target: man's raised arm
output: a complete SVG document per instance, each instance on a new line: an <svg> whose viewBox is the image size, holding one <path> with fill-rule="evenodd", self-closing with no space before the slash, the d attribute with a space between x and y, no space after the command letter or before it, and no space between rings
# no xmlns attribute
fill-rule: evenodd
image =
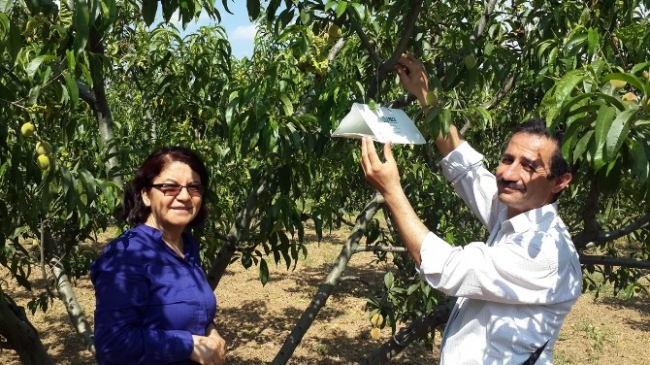
<svg viewBox="0 0 650 365"><path fill-rule="evenodd" d="M405 90L414 95L417 99L425 112L432 107L427 103L428 83L428 78L424 67L420 61L413 56L405 54L398 60L397 71L401 83ZM449 135L445 137L441 133L436 139L435 144L444 158L447 155L456 148L464 141L460 135L457 128L451 124Z"/></svg>

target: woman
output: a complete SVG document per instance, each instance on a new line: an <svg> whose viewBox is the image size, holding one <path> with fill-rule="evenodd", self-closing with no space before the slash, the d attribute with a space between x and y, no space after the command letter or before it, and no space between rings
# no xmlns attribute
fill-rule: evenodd
<svg viewBox="0 0 650 365"><path fill-rule="evenodd" d="M149 156L139 168L125 190L124 199L124 219L133 226L107 245L103 253L91 266L91 278L96 292L95 335L96 356L99 364L207 364L216 365L225 363L225 341L220 336L213 321L216 310L216 299L201 268L198 243L184 228L201 224L207 215L202 199L208 182L207 170L201 159L189 149L177 147L159 149Z"/></svg>

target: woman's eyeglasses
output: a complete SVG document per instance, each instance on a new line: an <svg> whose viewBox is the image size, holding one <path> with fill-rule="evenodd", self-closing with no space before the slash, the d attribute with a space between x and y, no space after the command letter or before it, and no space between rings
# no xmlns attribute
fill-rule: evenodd
<svg viewBox="0 0 650 365"><path fill-rule="evenodd" d="M201 197L204 192L204 186L195 184L191 185L183 185L171 183L162 183L160 184L154 184L150 185L150 187L158 189L166 196L176 196L185 188L190 196L197 197Z"/></svg>

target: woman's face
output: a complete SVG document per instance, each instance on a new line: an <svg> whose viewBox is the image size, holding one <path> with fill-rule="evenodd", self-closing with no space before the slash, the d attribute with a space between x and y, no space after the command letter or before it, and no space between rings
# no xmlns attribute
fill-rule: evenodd
<svg viewBox="0 0 650 365"><path fill-rule="evenodd" d="M197 215L201 207L203 187L199 175L186 164L176 161L171 163L152 181L150 189L143 189L141 193L144 204L152 209L146 224L164 231L173 231L183 230Z"/></svg>

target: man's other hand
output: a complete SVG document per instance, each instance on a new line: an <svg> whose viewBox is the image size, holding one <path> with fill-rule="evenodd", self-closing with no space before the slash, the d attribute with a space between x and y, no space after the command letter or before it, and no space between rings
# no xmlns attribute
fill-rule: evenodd
<svg viewBox="0 0 650 365"><path fill-rule="evenodd" d="M367 136L362 139L362 146L361 163L366 179L377 191L383 195L390 194L396 191L402 191L399 173L391 148L391 143L387 142L384 146L384 156L385 162L381 161L376 151L373 140Z"/></svg>

